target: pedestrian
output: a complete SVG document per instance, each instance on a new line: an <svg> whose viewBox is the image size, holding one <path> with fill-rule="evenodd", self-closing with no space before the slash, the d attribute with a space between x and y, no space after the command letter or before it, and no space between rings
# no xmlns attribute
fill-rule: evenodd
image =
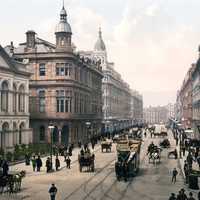
<svg viewBox="0 0 200 200"><path fill-rule="evenodd" d="M35 156L33 156L31 162L32 160L32 164L33 170L35 173L36 164L36 160Z"/></svg>
<svg viewBox="0 0 200 200"><path fill-rule="evenodd" d="M198 200L200 200L200 192L198 192Z"/></svg>
<svg viewBox="0 0 200 200"><path fill-rule="evenodd" d="M191 192L190 191L188 200L195 200L194 196L193 198L193 193Z"/></svg>
<svg viewBox="0 0 200 200"><path fill-rule="evenodd" d="M60 162L57 154L55 161L56 172L57 170L58 172L58 170L60 166Z"/></svg>
<svg viewBox="0 0 200 200"><path fill-rule="evenodd" d="M46 161L46 171L47 173L51 171L51 162L49 156Z"/></svg>
<svg viewBox="0 0 200 200"><path fill-rule="evenodd" d="M69 170L71 167L70 168L71 160L69 156L68 156L66 160L66 166Z"/></svg>
<svg viewBox="0 0 200 200"><path fill-rule="evenodd" d="M144 133L145 139L147 135L145 130Z"/></svg>
<svg viewBox="0 0 200 200"><path fill-rule="evenodd" d="M27 152L25 155L25 163L26 165L30 165L30 156Z"/></svg>
<svg viewBox="0 0 200 200"><path fill-rule="evenodd" d="M182 188L179 192L179 194L177 196L177 200L188 200L186 193L185 195L185 190Z"/></svg>
<svg viewBox="0 0 200 200"><path fill-rule="evenodd" d="M80 149L82 145L80 139L78 142L78 146Z"/></svg>
<svg viewBox="0 0 200 200"><path fill-rule="evenodd" d="M42 161L39 155L38 154L38 159L37 157L36 162L37 172L40 172L40 170L42 166Z"/></svg>
<svg viewBox="0 0 200 200"><path fill-rule="evenodd" d="M189 152L189 153L186 159L190 170L191 168L192 170L193 158L190 151Z"/></svg>
<svg viewBox="0 0 200 200"><path fill-rule="evenodd" d="M7 176L8 175L9 167L9 166L6 160L5 159L2 165L3 171L3 176Z"/></svg>
<svg viewBox="0 0 200 200"><path fill-rule="evenodd" d="M185 156L185 152L186 148L184 144L183 144L182 148L183 154L183 156Z"/></svg>
<svg viewBox="0 0 200 200"><path fill-rule="evenodd" d="M169 200L176 200L175 194L173 193L171 193L171 197L170 195Z"/></svg>
<svg viewBox="0 0 200 200"><path fill-rule="evenodd" d="M95 141L93 140L91 141L92 149L94 150L95 145Z"/></svg>
<svg viewBox="0 0 200 200"><path fill-rule="evenodd" d="M57 189L54 183L53 182L49 190L50 198L51 200L55 200L56 195L57 193Z"/></svg>
<svg viewBox="0 0 200 200"><path fill-rule="evenodd" d="M72 156L72 153L73 147L74 146L70 145L68 153L69 153L69 156Z"/></svg>
<svg viewBox="0 0 200 200"><path fill-rule="evenodd" d="M175 139L176 141L176 147L178 144L178 137L177 135Z"/></svg>
<svg viewBox="0 0 200 200"><path fill-rule="evenodd" d="M174 183L175 185L176 181L176 177L178 173L178 172L175 167L172 172L172 183Z"/></svg>

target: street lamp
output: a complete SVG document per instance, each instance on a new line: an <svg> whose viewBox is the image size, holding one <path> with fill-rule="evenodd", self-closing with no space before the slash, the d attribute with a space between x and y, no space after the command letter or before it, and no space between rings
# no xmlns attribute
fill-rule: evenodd
<svg viewBox="0 0 200 200"><path fill-rule="evenodd" d="M91 122L87 121L85 124L87 128L87 135L89 133L88 129L90 128L91 124Z"/></svg>
<svg viewBox="0 0 200 200"><path fill-rule="evenodd" d="M53 169L53 161L52 157L53 153L53 131L54 127L52 123L50 123L48 127L50 129L51 143L50 142L51 146L50 149L51 147L50 153L51 167L51 172Z"/></svg>

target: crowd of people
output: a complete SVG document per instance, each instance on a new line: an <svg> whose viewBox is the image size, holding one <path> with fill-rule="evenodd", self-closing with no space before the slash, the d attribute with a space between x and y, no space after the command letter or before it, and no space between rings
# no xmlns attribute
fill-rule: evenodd
<svg viewBox="0 0 200 200"><path fill-rule="evenodd" d="M189 192L189 195L186 194L184 189L182 188L183 189L179 190L178 194L172 193L171 194L169 198L169 200L200 200L200 192L198 193L197 198L199 199L195 199L192 192Z"/></svg>

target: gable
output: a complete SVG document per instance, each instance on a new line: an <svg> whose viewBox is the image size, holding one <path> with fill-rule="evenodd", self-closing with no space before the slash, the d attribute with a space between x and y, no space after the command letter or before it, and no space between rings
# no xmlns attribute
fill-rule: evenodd
<svg viewBox="0 0 200 200"><path fill-rule="evenodd" d="M0 54L0 67L6 68L9 69L10 68L8 64L5 60L3 56Z"/></svg>
<svg viewBox="0 0 200 200"><path fill-rule="evenodd" d="M6 52L0 44L0 68L4 68L11 71L15 71L15 68L10 57Z"/></svg>

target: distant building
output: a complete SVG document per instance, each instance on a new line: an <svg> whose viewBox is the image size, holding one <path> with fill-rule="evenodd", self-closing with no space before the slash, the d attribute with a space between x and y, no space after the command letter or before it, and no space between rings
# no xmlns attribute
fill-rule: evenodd
<svg viewBox="0 0 200 200"><path fill-rule="evenodd" d="M132 91L131 96L131 118L133 119L133 123L138 123L143 122L143 99L142 95L140 95L138 91Z"/></svg>
<svg viewBox="0 0 200 200"><path fill-rule="evenodd" d="M14 56L16 60L28 60L33 73L30 82L30 122L34 132L33 136L33 141L36 143L46 143L51 141L51 135L53 130L53 143L65 145L69 143L77 143L79 140L83 142L88 142L91 137L101 134L102 110L102 94L101 90L103 74L100 63L94 60L82 57L77 53L75 51L75 47L72 42L72 32L71 27L67 20L67 14L64 5L60 13L60 19L55 30L56 45L37 37L35 31L27 31L26 36L26 42L22 43L18 47L14 49ZM49 126L51 123L54 127L51 131Z"/></svg>
<svg viewBox="0 0 200 200"><path fill-rule="evenodd" d="M144 108L143 116L144 120L145 123L154 124L167 123L168 121L168 111L166 107L167 106L160 106L154 107L148 106L150 107Z"/></svg>
<svg viewBox="0 0 200 200"><path fill-rule="evenodd" d="M0 45L0 147L6 151L12 151L15 145L28 144L32 142L32 131L29 127L29 79L31 74L26 65L22 63L16 61L6 53L6 52ZM13 46L11 43L11 51L13 51Z"/></svg>
<svg viewBox="0 0 200 200"><path fill-rule="evenodd" d="M167 118L174 118L175 116L175 104L170 103L166 105L167 113Z"/></svg>
<svg viewBox="0 0 200 200"><path fill-rule="evenodd" d="M128 127L132 125L134 119L142 120L142 98L138 93L133 95L131 90L128 84L124 81L119 73L115 70L113 62L109 62L107 56L106 46L103 40L102 35L101 28L99 31L98 38L94 46L94 51L80 51L79 54L97 61L101 60L101 65L103 69L103 75L104 75L102 83L103 105L103 121L104 127L102 131L112 133ZM133 116L131 104L133 103L133 98L135 98L134 105L139 106L133 111L137 116Z"/></svg>

